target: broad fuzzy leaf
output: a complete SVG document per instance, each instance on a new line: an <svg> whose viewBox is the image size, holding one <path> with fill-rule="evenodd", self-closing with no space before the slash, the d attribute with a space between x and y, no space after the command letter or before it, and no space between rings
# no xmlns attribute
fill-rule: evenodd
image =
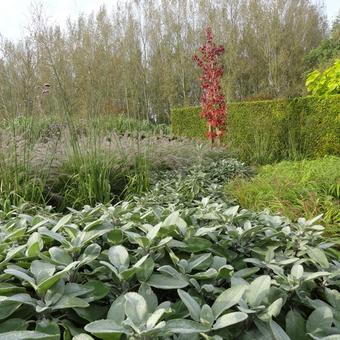
<svg viewBox="0 0 340 340"><path fill-rule="evenodd" d="M233 312L235 313L231 313L225 314L216 320L215 324L213 325L213 329L215 330L227 327L232 325L243 321L248 318L248 315L246 313L240 312Z"/></svg>
<svg viewBox="0 0 340 340"><path fill-rule="evenodd" d="M235 286L228 289L218 296L213 305L212 306L212 310L214 314L215 318L216 318L220 315L226 310L230 308L239 302L247 287L242 285L240 286Z"/></svg>

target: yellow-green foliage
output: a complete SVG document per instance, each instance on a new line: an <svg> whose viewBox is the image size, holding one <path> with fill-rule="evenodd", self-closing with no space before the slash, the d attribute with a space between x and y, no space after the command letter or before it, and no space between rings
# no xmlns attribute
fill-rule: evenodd
<svg viewBox="0 0 340 340"><path fill-rule="evenodd" d="M333 65L328 68L322 72L318 70L311 72L308 76L306 80L306 86L308 90L314 95L318 95L319 96L323 95L340 94L340 59L336 59Z"/></svg>
<svg viewBox="0 0 340 340"><path fill-rule="evenodd" d="M223 141L241 160L263 164L285 159L296 159L321 157L328 154L340 155L340 95L324 97L308 97L283 100L233 103L228 104L228 131ZM189 107L187 108L179 108L172 110L172 125L173 133L190 137L205 138L206 124L199 114L200 107Z"/></svg>
<svg viewBox="0 0 340 340"><path fill-rule="evenodd" d="M256 176L252 178L237 178L226 184L225 190L228 196L235 198L240 204L244 208L256 210L270 209L271 213L280 213L293 219L303 216L307 218L323 213L323 221L328 227L330 231L337 232L340 236L340 175L339 171L340 167L340 157L328 156L323 158L314 160L293 161L286 161L273 165L268 165L260 167Z"/></svg>

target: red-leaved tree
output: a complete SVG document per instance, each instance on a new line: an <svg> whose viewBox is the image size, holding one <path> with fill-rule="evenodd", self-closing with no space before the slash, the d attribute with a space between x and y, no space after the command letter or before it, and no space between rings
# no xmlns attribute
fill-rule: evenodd
<svg viewBox="0 0 340 340"><path fill-rule="evenodd" d="M207 135L213 144L215 140L220 141L220 136L224 133L226 129L227 109L224 96L220 85L223 74L223 67L219 62L219 58L224 52L224 48L222 45L218 46L213 42L214 38L211 27L206 28L206 41L203 46L199 48L200 56L194 54L194 59L202 70L202 76L200 77L202 90L201 101L201 116L206 119L208 126L208 131Z"/></svg>

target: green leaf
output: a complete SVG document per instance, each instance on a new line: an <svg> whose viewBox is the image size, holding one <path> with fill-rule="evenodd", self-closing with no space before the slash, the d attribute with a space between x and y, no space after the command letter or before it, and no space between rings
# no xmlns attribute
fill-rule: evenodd
<svg viewBox="0 0 340 340"><path fill-rule="evenodd" d="M54 310L60 309L75 308L85 308L89 306L89 304L85 301L84 300L77 297L71 296L64 296L51 308Z"/></svg>
<svg viewBox="0 0 340 340"><path fill-rule="evenodd" d="M26 330L28 326L28 322L25 320L17 318L11 318L13 319L9 319L0 323L0 333L3 333L13 331L22 331ZM0 307L1 309L1 304Z"/></svg>
<svg viewBox="0 0 340 340"><path fill-rule="evenodd" d="M85 333L80 333L82 334L79 334L73 337L72 340L94 340L94 338L93 338L89 335Z"/></svg>
<svg viewBox="0 0 340 340"><path fill-rule="evenodd" d="M186 245L185 250L189 252L195 253L196 252L205 251L209 250L212 244L210 241L204 238L196 237L192 237L186 240Z"/></svg>
<svg viewBox="0 0 340 340"><path fill-rule="evenodd" d="M262 320L267 321L274 317L278 316L280 312L283 305L283 300L284 299L280 298L276 300L267 308L267 309L265 313L260 317Z"/></svg>
<svg viewBox="0 0 340 340"><path fill-rule="evenodd" d="M291 270L291 274L295 279L299 279L303 276L304 270L303 266L299 264L295 264L295 266L294 264Z"/></svg>
<svg viewBox="0 0 340 340"><path fill-rule="evenodd" d="M270 289L271 280L270 276L266 275L264 275L257 278L253 281L251 283L249 287L246 292L246 298L249 305L253 306L257 306L261 303L263 299L268 293L269 287Z"/></svg>
<svg viewBox="0 0 340 340"><path fill-rule="evenodd" d="M39 233L35 232L28 238L27 245L26 256L30 257L34 257L38 255L43 248L43 241Z"/></svg>
<svg viewBox="0 0 340 340"><path fill-rule="evenodd" d="M225 216L235 216L237 213L239 209L239 206L237 205L235 206L233 206L226 209L223 213Z"/></svg>
<svg viewBox="0 0 340 340"><path fill-rule="evenodd" d="M129 267L130 261L128 252L125 247L121 246L122 245L118 245L110 248L108 252L108 256L111 263L120 271L127 269Z"/></svg>
<svg viewBox="0 0 340 340"><path fill-rule="evenodd" d="M0 297L0 320L6 319L8 317L16 311L22 304L21 302L13 301L8 301L6 297Z"/></svg>
<svg viewBox="0 0 340 340"><path fill-rule="evenodd" d="M113 320L117 325L119 325L124 321L125 317L125 299L124 295L122 295L117 298L117 299L113 301L107 315L107 319Z"/></svg>
<svg viewBox="0 0 340 340"><path fill-rule="evenodd" d="M131 292L126 294L125 295L125 313L128 318L137 326L141 325L146 321L148 313L148 307L146 302L143 296L137 293Z"/></svg>
<svg viewBox="0 0 340 340"><path fill-rule="evenodd" d="M136 273L136 275L137 279L141 282L146 282L150 277L154 269L155 263L154 265L154 260L150 257L148 257L139 267Z"/></svg>
<svg viewBox="0 0 340 340"><path fill-rule="evenodd" d="M305 273L305 277L304 275L305 281L315 280L314 279L325 276L328 276L332 273L326 272L316 272L312 273Z"/></svg>
<svg viewBox="0 0 340 340"><path fill-rule="evenodd" d="M209 269L203 272L199 272L192 275L189 276L191 277L200 280L204 280L216 278L218 274L217 270L213 268L209 268Z"/></svg>
<svg viewBox="0 0 340 340"><path fill-rule="evenodd" d="M1 283L0 281L0 296L6 295L6 296L10 294L21 293L26 291L25 288L16 286L16 285L9 283L5 282Z"/></svg>
<svg viewBox="0 0 340 340"><path fill-rule="evenodd" d="M147 283L151 286L156 288L163 289L177 289L186 287L189 283L185 280L172 277L172 276L160 274L152 274Z"/></svg>
<svg viewBox="0 0 340 340"><path fill-rule="evenodd" d="M79 262L80 261L75 261L67 266L61 271L48 278L41 282L39 284L37 287L37 291L39 294L43 294L44 293L51 287L61 279L65 277L69 271L71 271Z"/></svg>
<svg viewBox="0 0 340 340"><path fill-rule="evenodd" d="M24 304L27 304L35 307L36 305L36 299L32 298L29 294L21 293L20 294L16 294L6 298L8 302L9 301L12 301Z"/></svg>
<svg viewBox="0 0 340 340"><path fill-rule="evenodd" d="M45 319L43 319L39 321L38 320L35 331L46 334L48 334L50 335L49 340L59 340L60 338L60 329L57 323L53 321Z"/></svg>
<svg viewBox="0 0 340 340"><path fill-rule="evenodd" d="M17 266L10 266L5 270L4 271L5 273L16 277L19 279L29 282L34 289L36 289L35 279L24 272L15 268L17 268Z"/></svg>
<svg viewBox="0 0 340 340"><path fill-rule="evenodd" d="M284 330L280 327L281 326L274 321L272 319L269 324L275 340L291 340Z"/></svg>
<svg viewBox="0 0 340 340"><path fill-rule="evenodd" d="M325 330L331 327L331 326L333 322L333 315L332 311L329 307L325 306L323 306L315 309L310 315L307 320L306 325L306 329L307 333L313 333L319 330Z"/></svg>
<svg viewBox="0 0 340 340"><path fill-rule="evenodd" d="M45 227L40 227L38 230L39 234L42 235L46 236L54 240L56 240L67 247L71 247L71 244L67 241L65 237L62 236L62 235L51 231Z"/></svg>
<svg viewBox="0 0 340 340"><path fill-rule="evenodd" d="M14 331L10 332L2 333L0 335L0 340L24 340L43 339L51 340L55 339L54 337L49 334L46 334L34 331Z"/></svg>
<svg viewBox="0 0 340 340"><path fill-rule="evenodd" d="M165 309L161 308L156 310L148 317L146 324L146 328L149 330L153 329L156 325L163 315L165 311Z"/></svg>
<svg viewBox="0 0 340 340"><path fill-rule="evenodd" d="M286 331L289 336L292 340L303 340L307 339L306 331L305 326L305 321L301 314L299 313L295 310L292 310L287 313L286 318Z"/></svg>
<svg viewBox="0 0 340 340"><path fill-rule="evenodd" d="M72 282L70 282L65 285L64 291L62 295L79 296L83 296L90 293L94 290L93 289L92 287L87 287L86 284L84 285L77 284ZM53 290L64 281L62 280L61 279L58 283L53 286L52 287L50 290Z"/></svg>
<svg viewBox="0 0 340 340"><path fill-rule="evenodd" d="M283 305L283 300L284 299L280 298L276 300L268 307L268 313L271 317L275 317L278 316L280 312Z"/></svg>
<svg viewBox="0 0 340 340"><path fill-rule="evenodd" d="M340 292L335 289L333 289L325 288L325 295L327 300L336 310L340 310Z"/></svg>
<svg viewBox="0 0 340 340"><path fill-rule="evenodd" d="M223 265L225 266L220 267L218 271L218 278L222 278L226 279L231 277L233 275L234 269L232 266L228 265Z"/></svg>
<svg viewBox="0 0 340 340"><path fill-rule="evenodd" d="M233 312L235 313L231 313L225 314L216 320L215 324L213 326L213 330L215 330L227 327L234 324L241 322L248 318L248 316L246 313L240 312Z"/></svg>
<svg viewBox="0 0 340 340"><path fill-rule="evenodd" d="M121 230L119 229L114 229L107 234L107 238L109 242L115 244L115 245L123 243L122 242L123 238L123 234Z"/></svg>
<svg viewBox="0 0 340 340"><path fill-rule="evenodd" d="M86 296L86 301L90 302L102 299L103 298L108 295L109 291L109 289L103 282L95 280L91 280L84 285L84 287L89 289L90 290L91 290L87 297Z"/></svg>
<svg viewBox="0 0 340 340"><path fill-rule="evenodd" d="M89 245L84 251L80 258L79 259L80 263L79 265L89 264L90 263L96 259L100 254L101 250L101 248L98 244L94 243L94 244Z"/></svg>
<svg viewBox="0 0 340 340"><path fill-rule="evenodd" d="M247 277L251 276L260 270L260 268L256 267L252 267L254 268L248 268L242 269L238 271L233 274L233 277L243 278L247 278Z"/></svg>
<svg viewBox="0 0 340 340"><path fill-rule="evenodd" d="M59 264L65 265L66 266L72 262L72 258L66 250L62 248L58 247L52 247L49 249L49 253L52 260Z"/></svg>
<svg viewBox="0 0 340 340"><path fill-rule="evenodd" d="M192 319L198 322L200 321L200 314L201 310L200 306L191 296L191 295L184 291L180 289L177 290L177 291L182 301L188 309Z"/></svg>
<svg viewBox="0 0 340 340"><path fill-rule="evenodd" d="M166 330L173 333L186 334L202 333L207 332L211 329L207 326L194 321L183 319L173 319L166 322Z"/></svg>
<svg viewBox="0 0 340 340"><path fill-rule="evenodd" d="M213 312L210 306L206 304L205 303L202 307L200 314L200 321L202 324L206 324L207 326L211 327L215 319Z"/></svg>
<svg viewBox="0 0 340 340"><path fill-rule="evenodd" d="M85 320L89 322L93 322L100 319L103 319L107 313L108 309L106 305L100 305L95 303L91 303L88 307L84 308L72 308L77 314L79 316Z"/></svg>
<svg viewBox="0 0 340 340"><path fill-rule="evenodd" d="M323 268L329 268L329 263L325 254L321 249L317 248L309 248L307 251L307 253L311 259L319 264Z"/></svg>
<svg viewBox="0 0 340 340"><path fill-rule="evenodd" d="M187 226L186 222L179 216L179 211L175 211L168 215L167 218L163 221L162 226L164 227L173 225L178 227L178 228L184 236Z"/></svg>
<svg viewBox="0 0 340 340"><path fill-rule="evenodd" d="M13 248L8 251L5 258L0 264L3 265L4 265L14 258L18 255L22 253L25 248L26 250L26 244L24 245L18 246Z"/></svg>
<svg viewBox="0 0 340 340"><path fill-rule="evenodd" d="M50 263L38 260L34 260L31 264L30 270L33 275L35 278L37 284L41 283L41 282L50 277L54 274L55 270L55 265L54 265Z"/></svg>
<svg viewBox="0 0 340 340"><path fill-rule="evenodd" d="M230 288L226 290L221 294L219 295L212 306L212 310L216 318L220 315L226 310L238 303L241 299L247 287L244 285L238 285L240 286L235 286Z"/></svg>
<svg viewBox="0 0 340 340"><path fill-rule="evenodd" d="M156 238L161 227L161 224L158 224L154 226L148 231L147 235L146 235L149 240L152 240Z"/></svg>
<svg viewBox="0 0 340 340"><path fill-rule="evenodd" d="M52 227L52 232L56 233L56 232L70 221L72 217L72 214L68 214L68 215L63 216L53 228Z"/></svg>
<svg viewBox="0 0 340 340"><path fill-rule="evenodd" d="M128 335L132 333L127 330L127 329L120 325L116 323L115 322L115 321L111 319L109 320L98 320L88 324L84 327L85 330L90 333L102 339L109 339L108 335L122 334L126 334ZM117 339L113 337L112 339Z"/></svg>
<svg viewBox="0 0 340 340"><path fill-rule="evenodd" d="M206 253L208 254L204 254L191 258L188 262L188 272L190 272L194 269L198 269L202 270L207 268L206 267L212 262L211 255L211 253Z"/></svg>
<svg viewBox="0 0 340 340"><path fill-rule="evenodd" d="M138 293L142 296L143 296L147 303L149 313L150 313L154 312L158 305L158 299L156 294L154 293L149 285L145 283L142 283L139 288Z"/></svg>

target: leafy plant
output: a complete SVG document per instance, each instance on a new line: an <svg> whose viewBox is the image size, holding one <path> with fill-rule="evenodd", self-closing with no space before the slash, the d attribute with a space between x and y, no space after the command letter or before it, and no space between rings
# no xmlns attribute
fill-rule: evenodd
<svg viewBox="0 0 340 340"><path fill-rule="evenodd" d="M224 52L224 47L216 45L213 40L214 38L211 27L206 28L206 42L199 50L202 56L195 55L194 59L203 72L201 79L202 94L201 97L201 116L207 121L209 130L207 135L213 143L216 138L219 143L221 137L225 130L226 118L226 106L224 96L221 87L221 79L223 75L223 67L218 63L218 59Z"/></svg>
<svg viewBox="0 0 340 340"><path fill-rule="evenodd" d="M162 188L154 184L149 193L112 206L99 205L92 208L86 205L82 211L71 209L67 215L56 214L46 209L36 209L35 214L27 207L15 208L9 212L1 212L0 233L0 339L95 339L215 339L331 339L339 335L339 294L340 272L339 253L336 241L326 240L322 235L324 228L318 224L319 217L310 220L300 219L295 224L283 217L243 210L221 200L224 180L248 170L235 160L225 160L206 166L196 166L185 175L169 176L167 185L166 178L161 179ZM191 193L187 182L194 178L200 178L199 189ZM174 181L185 190L181 193L169 190ZM163 193L168 199L168 205L157 199Z"/></svg>
<svg viewBox="0 0 340 340"><path fill-rule="evenodd" d="M321 159L313 160L307 160L292 162L285 161L274 165L269 165L259 168L257 175L251 179L243 177L239 177L226 184L225 191L228 196L236 199L242 207L249 209L261 210L268 209L273 213L280 213L294 220L303 215L309 218L318 214L323 214L323 220L326 225L329 232L337 233L339 230L340 219L339 210L339 180L338 169L340 166L340 158L333 156L329 156Z"/></svg>
<svg viewBox="0 0 340 340"><path fill-rule="evenodd" d="M318 69L314 71L309 74L306 81L306 86L308 90L314 95L320 96L325 95L340 94L340 59L336 59L333 65L328 68L321 73Z"/></svg>

